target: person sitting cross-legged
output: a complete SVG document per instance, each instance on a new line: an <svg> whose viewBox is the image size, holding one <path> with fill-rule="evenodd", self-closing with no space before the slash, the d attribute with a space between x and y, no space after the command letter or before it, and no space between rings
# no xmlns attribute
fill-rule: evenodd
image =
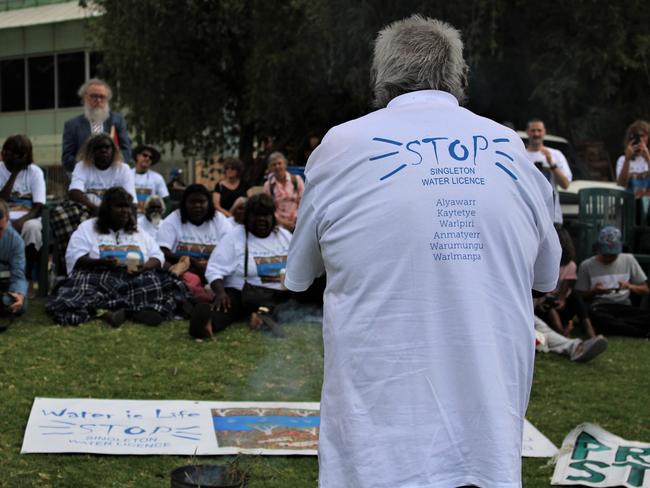
<svg viewBox="0 0 650 488"><path fill-rule="evenodd" d="M84 145L80 153L81 159L76 165L72 174L71 181L68 192L69 199L51 210L51 226L60 255L65 255L67 244L72 233L82 221L97 214L104 193L111 187L122 187L132 196L135 202L136 196L133 174L127 165L121 161L121 155L112 138L103 132L90 137Z"/></svg>
<svg viewBox="0 0 650 488"><path fill-rule="evenodd" d="M158 241L170 270L181 277L191 291L193 302L210 302L213 298L211 293L205 289L205 272L208 260L213 249L218 246L230 229L232 225L222 213L216 211L210 192L202 184L192 184L184 190L180 204L180 208L169 214L163 221L158 232Z"/></svg>
<svg viewBox="0 0 650 488"><path fill-rule="evenodd" d="M25 258L24 241L11 225L9 217L10 210L6 202L0 198L0 328L0 332L4 332L9 326L13 318L24 313L26 309L26 297L28 284L24 274L25 264Z"/></svg>
<svg viewBox="0 0 650 488"><path fill-rule="evenodd" d="M582 262L579 267L575 290L580 292L590 305L589 311L594 329L598 332L610 335L618 335L644 337L650 337L650 312L631 305L631 295L648 295L650 291L648 287L646 275L633 255L622 253L622 236L620 230L613 226L606 226L600 231L595 247L596 255Z"/></svg>
<svg viewBox="0 0 650 488"><path fill-rule="evenodd" d="M172 317L179 303L187 298L187 290L182 281L172 274L161 269L164 257L157 243L145 232L138 229L134 215L132 196L122 188L114 187L107 190L99 208L98 216L82 223L71 237L66 254L67 267L71 272L67 279L60 283L53 297L49 300L46 309L58 324L77 325L93 318L97 310L108 310L104 318L111 326L118 327L129 316L133 321L156 326L164 319Z"/></svg>
<svg viewBox="0 0 650 488"><path fill-rule="evenodd" d="M245 225L238 225L226 236L217 249L211 254L206 271L206 277L215 295L213 304L200 304L195 308L191 318L189 332L191 336L200 339L212 336L235 321L246 318L250 319L250 326L255 329L263 327L262 318L258 313L262 304L271 314L274 306L289 299L291 293L281 284L292 234L287 230L276 225L275 214L275 206L272 199L268 194L260 193L248 199L245 214ZM243 292L246 283L268 290L260 303L246 302Z"/></svg>

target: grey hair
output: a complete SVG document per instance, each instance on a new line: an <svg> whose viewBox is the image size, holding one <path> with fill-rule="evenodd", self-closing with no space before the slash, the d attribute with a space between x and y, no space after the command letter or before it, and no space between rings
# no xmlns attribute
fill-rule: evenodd
<svg viewBox="0 0 650 488"><path fill-rule="evenodd" d="M108 100L110 101L112 97L112 90L110 86L105 81L98 78L92 78L88 80L83 84L82 84L78 91L78 96L83 100L87 92L89 87L93 85L100 85L104 86L107 90L108 94Z"/></svg>
<svg viewBox="0 0 650 488"><path fill-rule="evenodd" d="M150 195L145 202L144 206L145 212L149 207L151 203L157 202L161 204L162 208L162 214L164 215L166 210L166 206L164 201L163 198L158 195Z"/></svg>
<svg viewBox="0 0 650 488"><path fill-rule="evenodd" d="M374 105L378 108L385 107L394 97L410 92L429 89L445 91L456 97L461 104L466 98L465 91L467 80L468 67L463 58L463 45L459 30L444 22L415 14L408 18L394 22L381 30L378 34L375 43L371 75L374 95Z"/></svg>
<svg viewBox="0 0 650 488"><path fill-rule="evenodd" d="M280 159L284 160L285 164L288 164L288 161L286 157L283 153L279 151L276 151L271 153L268 157L268 162L269 164L275 160Z"/></svg>

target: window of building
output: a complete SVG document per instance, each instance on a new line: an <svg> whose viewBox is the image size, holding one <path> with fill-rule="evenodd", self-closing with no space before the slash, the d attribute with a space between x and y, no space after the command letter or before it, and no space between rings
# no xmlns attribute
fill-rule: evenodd
<svg viewBox="0 0 650 488"><path fill-rule="evenodd" d="M29 110L47 109L51 109L55 107L54 62L54 56L40 56L36 57L28 58L28 89Z"/></svg>
<svg viewBox="0 0 650 488"><path fill-rule="evenodd" d="M13 59L9 60L0 61L0 112L21 111L25 110L25 59Z"/></svg>
<svg viewBox="0 0 650 488"><path fill-rule="evenodd" d="M57 75L58 81L57 85L58 95L58 106L59 108L79 106L80 102L77 92L79 88L85 81L85 53L80 52L60 54L57 55Z"/></svg>
<svg viewBox="0 0 650 488"><path fill-rule="evenodd" d="M99 52L88 52L81 51L75 52L55 54L13 59L0 60L0 112L4 112L75 107L79 106L80 102L77 92L79 88L87 79L86 73L91 77L102 77L104 72L102 68L103 55Z"/></svg>

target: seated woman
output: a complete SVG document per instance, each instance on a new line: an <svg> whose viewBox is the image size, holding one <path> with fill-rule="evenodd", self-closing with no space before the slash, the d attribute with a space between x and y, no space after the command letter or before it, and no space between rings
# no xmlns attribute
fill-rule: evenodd
<svg viewBox="0 0 650 488"><path fill-rule="evenodd" d="M42 243L42 225L40 216L46 200L46 185L43 171L34 163L32 143L25 135L14 135L7 138L2 147L2 161L0 161L0 197L6 201L9 207L12 226L21 236L24 241L26 261L26 275L31 284L34 269Z"/></svg>
<svg viewBox="0 0 650 488"><path fill-rule="evenodd" d="M241 179L241 174L243 170L243 164L239 159L229 157L224 160L224 178L215 185L214 190L213 197L216 209L228 217L231 217L230 209L238 198L245 197L247 193L247 189Z"/></svg>
<svg viewBox="0 0 650 488"><path fill-rule="evenodd" d="M93 318L97 309L109 310L105 319L113 326L117 328L129 315L134 321L157 326L163 319L171 317L178 303L186 297L187 291L181 280L160 268L165 258L156 242L147 234L137 228L133 210L134 198L122 188L113 187L106 192L100 205L97 217L84 221L72 235L66 254L67 267L72 271L67 279L62 282L45 308L58 324L77 325Z"/></svg>
<svg viewBox="0 0 650 488"><path fill-rule="evenodd" d="M68 193L69 200L53 209L51 215L51 224L56 243L61 255L64 254L71 234L84 219L97 214L104 192L112 187L122 187L136 200L136 195L133 174L127 165L121 161L121 154L112 138L104 133L91 136L87 141L80 153L81 159L76 165L72 175Z"/></svg>
<svg viewBox="0 0 650 488"><path fill-rule="evenodd" d="M195 302L210 302L213 297L205 288L205 272L208 259L213 250L223 239L233 226L222 213L216 211L211 194L202 184L192 184L185 189L182 196L179 209L174 211L165 218L158 231L158 242L168 264L173 266L171 270L180 275L190 290Z"/></svg>
<svg viewBox="0 0 650 488"><path fill-rule="evenodd" d="M261 326L257 304L246 303L246 297L242 297L242 291L245 283L271 290L270 306L288 300L291 293L282 286L282 279L292 234L285 229L277 226L275 216L275 206L272 199L268 194L262 193L249 198L246 206L245 225L235 227L225 238L209 259L206 276L215 295L213 304L200 304L195 308L190 321L189 334L196 338L210 337L215 333L224 329L234 321L250 317L252 328Z"/></svg>

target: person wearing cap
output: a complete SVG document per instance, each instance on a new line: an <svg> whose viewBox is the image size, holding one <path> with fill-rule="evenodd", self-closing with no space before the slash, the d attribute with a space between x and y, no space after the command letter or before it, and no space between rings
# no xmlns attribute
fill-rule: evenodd
<svg viewBox="0 0 650 488"><path fill-rule="evenodd" d="M468 70L459 31L436 19L414 15L383 28L377 36L372 65L374 101L378 110L330 129L307 162L305 188L288 257L284 286L293 291L304 291L325 271L327 275L323 311L324 365L319 444L320 488L435 487L520 488L523 427L533 376L535 334L531 291L545 293L556 289L561 249L553 224L553 194L547 180L526 158L524 144L514 131L463 108Z"/></svg>
<svg viewBox="0 0 650 488"><path fill-rule="evenodd" d="M650 337L650 313L632 305L631 295L648 295L650 291L648 287L646 274L632 254L622 253L623 244L621 231L613 226L605 226L599 233L595 246L596 255L582 262L579 267L575 290L581 293L590 306L590 315L593 326L597 332L615 335Z"/></svg>
<svg viewBox="0 0 650 488"><path fill-rule="evenodd" d="M133 170L137 199L137 208L140 215L144 214L144 207L145 203L150 196L156 195L162 198L167 208L170 208L170 195L163 176L150 168L160 162L160 152L151 145L138 145L133 152L133 157L135 164Z"/></svg>

